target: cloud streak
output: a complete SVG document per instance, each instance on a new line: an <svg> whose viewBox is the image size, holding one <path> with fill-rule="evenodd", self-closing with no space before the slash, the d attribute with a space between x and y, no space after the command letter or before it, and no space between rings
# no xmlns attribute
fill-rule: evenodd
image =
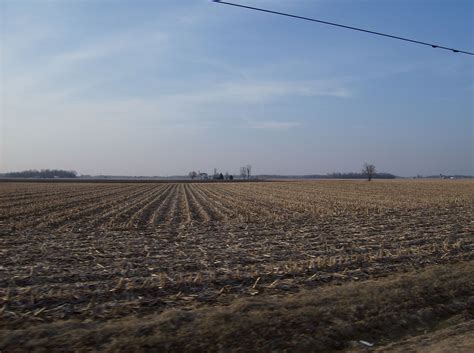
<svg viewBox="0 0 474 353"><path fill-rule="evenodd" d="M251 122L249 121L247 122L247 126L252 129L260 130L275 131L286 131L293 128L296 128L302 125L300 122L292 121L281 121L269 120L265 120L263 121L255 121Z"/></svg>
<svg viewBox="0 0 474 353"><path fill-rule="evenodd" d="M220 83L198 91L180 93L163 97L163 99L171 101L177 101L200 104L201 103L213 103L217 102L228 103L249 103L267 101L273 100L288 96L304 96L308 97L321 96L329 96L341 98L348 98L352 96L352 92L347 88L335 82L323 80L319 81L256 81L244 82L240 81Z"/></svg>

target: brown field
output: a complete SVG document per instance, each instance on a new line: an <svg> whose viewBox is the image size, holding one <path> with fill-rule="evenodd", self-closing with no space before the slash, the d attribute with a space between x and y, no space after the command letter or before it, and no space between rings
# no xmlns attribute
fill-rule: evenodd
<svg viewBox="0 0 474 353"><path fill-rule="evenodd" d="M470 330L474 313L474 204L474 182L458 180L382 181L327 181L230 183L0 183L0 348L1 352L30 350L189 351L304 351L361 350L355 341L362 339L377 342L373 349L384 351L422 350L408 335L430 335L424 340L433 344L430 351L442 351L444 335L464 337L461 343L474 344ZM459 352L469 351L473 346L461 346ZM461 327L449 335L451 327ZM453 342L451 352L457 351Z"/></svg>

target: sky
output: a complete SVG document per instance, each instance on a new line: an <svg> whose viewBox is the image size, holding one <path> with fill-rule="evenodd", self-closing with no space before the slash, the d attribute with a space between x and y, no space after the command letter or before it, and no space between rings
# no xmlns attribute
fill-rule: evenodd
<svg viewBox="0 0 474 353"><path fill-rule="evenodd" d="M183 175L192 170L238 173L241 165L251 164L253 174L322 174L336 172L360 171L365 161L374 164L377 170L403 176L449 174L474 174L474 57L309 22L246 10L202 0L0 0L0 172L53 168L75 170L82 174L133 175ZM240 4L261 7L383 32L474 52L474 1L463 0L234 0Z"/></svg>

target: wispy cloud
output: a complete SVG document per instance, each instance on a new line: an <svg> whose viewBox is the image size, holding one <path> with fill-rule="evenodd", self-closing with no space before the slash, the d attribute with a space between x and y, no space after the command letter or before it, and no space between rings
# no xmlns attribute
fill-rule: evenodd
<svg viewBox="0 0 474 353"><path fill-rule="evenodd" d="M300 122L290 121L280 121L270 120L267 120L263 121L254 121L252 122L248 121L247 124L248 127L254 129L261 130L280 131L284 131L301 126L302 125Z"/></svg>
<svg viewBox="0 0 474 353"><path fill-rule="evenodd" d="M9 55L6 62L10 73L15 73L15 79L8 82L8 91L14 91L17 86L23 91L27 89L34 89L41 93L49 86L57 85L56 78L77 73L78 65L89 64L93 67L98 67L113 64L120 55L125 55L136 52L143 48L153 48L154 52L165 45L168 37L165 33L142 29L128 31L99 39L78 43L70 49L55 53L43 58L37 59L33 62L24 56L14 43L8 44L7 51ZM62 89L75 86L83 86L83 82L78 84L77 80L62 82ZM88 83L96 83L102 79L99 77L86 74ZM21 46L35 38L24 37Z"/></svg>
<svg viewBox="0 0 474 353"><path fill-rule="evenodd" d="M208 123L229 115L229 103L235 113L251 104L263 102L273 102L290 97L304 97L327 96L342 98L352 97L351 88L343 82L335 80L268 80L254 74L258 69L248 70L243 66L229 63L201 53L192 59L197 64L216 66L225 71L225 76L216 81L215 72L205 74L195 81L187 77L173 77L173 94L166 93L167 85L164 81L155 92L143 94L114 95L116 90L106 81L111 79L108 68L125 55L135 53L131 61L135 66L140 63L136 54L142 50L154 58L154 65L159 63L163 51L171 52L176 45L175 33L144 24L93 37L83 36L80 41L57 46L54 51L44 51L39 59L26 56L22 48L34 46L38 38L52 38L61 34L61 28L49 28L47 24L42 24L40 31L16 32L16 40L8 43L8 73L6 83L8 116L17 120L31 121L44 119L69 120L78 119L106 123L111 120L128 125L131 121L154 122L164 125L188 127L201 124L206 118ZM261 121L248 124L253 129L284 130L298 126L293 122ZM195 15L188 15L179 19L189 25L203 20ZM121 80L122 70L115 69L113 80ZM103 83L111 90L103 93L98 89ZM144 70L138 74L143 76L148 73ZM130 84L140 85L138 80Z"/></svg>
<svg viewBox="0 0 474 353"><path fill-rule="evenodd" d="M243 103L268 101L287 96L330 96L342 98L347 98L351 96L351 91L347 88L338 83L324 80L320 81L262 81L240 82L228 82L216 84L210 87L196 91L180 93L163 97L164 99L195 103L207 103L220 102Z"/></svg>

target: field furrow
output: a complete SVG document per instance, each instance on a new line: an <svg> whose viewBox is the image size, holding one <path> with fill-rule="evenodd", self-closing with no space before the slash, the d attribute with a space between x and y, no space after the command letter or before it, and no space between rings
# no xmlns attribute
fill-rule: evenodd
<svg viewBox="0 0 474 353"><path fill-rule="evenodd" d="M196 200L196 199L192 191L193 188L186 184L185 188L185 192L187 204L189 215L189 221L200 222L208 222L210 219L210 217Z"/></svg>
<svg viewBox="0 0 474 353"><path fill-rule="evenodd" d="M168 226L174 226L179 225L181 217L179 213L180 209L180 203L181 193L183 192L182 188L182 184L177 184L171 198L170 203L168 207L164 216L164 223Z"/></svg>
<svg viewBox="0 0 474 353"><path fill-rule="evenodd" d="M164 201L168 195L169 191L174 187L170 184L159 189L159 192L155 194L153 198L149 200L149 202L142 207L134 216L132 220L133 227L141 229L147 227L151 222L152 217L154 212L159 208Z"/></svg>
<svg viewBox="0 0 474 353"><path fill-rule="evenodd" d="M166 187L164 184L159 186L151 187L147 192L139 197L134 199L130 201L126 208L117 213L111 223L113 227L120 229L134 228L138 226L139 221L141 213L158 197L162 194Z"/></svg>
<svg viewBox="0 0 474 353"><path fill-rule="evenodd" d="M0 328L21 332L45 325L60 325L64 323L104 322L158 314L169 309L198 310L216 305L229 306L237 299L257 296L259 301L317 288L317 294L325 287L369 280L373 282L401 273L417 271L429 266L450 266L474 261L474 225L472 221L474 192L473 181L397 181L326 181L187 183L89 183L0 183L0 243Z"/></svg>
<svg viewBox="0 0 474 353"><path fill-rule="evenodd" d="M173 200L176 196L177 190L178 185L174 183L170 189L168 189L166 196L163 200L163 201L153 213L152 218L151 216L150 223L153 225L160 225L165 223L167 215L168 214Z"/></svg>
<svg viewBox="0 0 474 353"><path fill-rule="evenodd" d="M120 187L119 185L112 188L93 188L84 192L85 193L74 194L69 197L56 197L50 201L46 198L40 198L31 202L26 206L11 207L10 209L0 211L0 219L7 218L15 218L15 220L19 220L27 218L46 216L53 214L57 210L71 209L77 206L89 203L94 203L103 198L119 193L127 193L131 190L133 190L133 186ZM137 191L141 189L135 187Z"/></svg>
<svg viewBox="0 0 474 353"><path fill-rule="evenodd" d="M99 193L95 199L89 197L80 199L71 203L55 206L51 209L46 209L50 213L42 212L40 216L29 220L23 223L23 227L54 228L66 228L77 225L76 223L85 225L89 223L89 220L94 218L96 214L99 214L112 206L115 201L126 200L132 195L141 194L146 190L138 188L134 190L129 188L115 189L114 191L105 193Z"/></svg>

